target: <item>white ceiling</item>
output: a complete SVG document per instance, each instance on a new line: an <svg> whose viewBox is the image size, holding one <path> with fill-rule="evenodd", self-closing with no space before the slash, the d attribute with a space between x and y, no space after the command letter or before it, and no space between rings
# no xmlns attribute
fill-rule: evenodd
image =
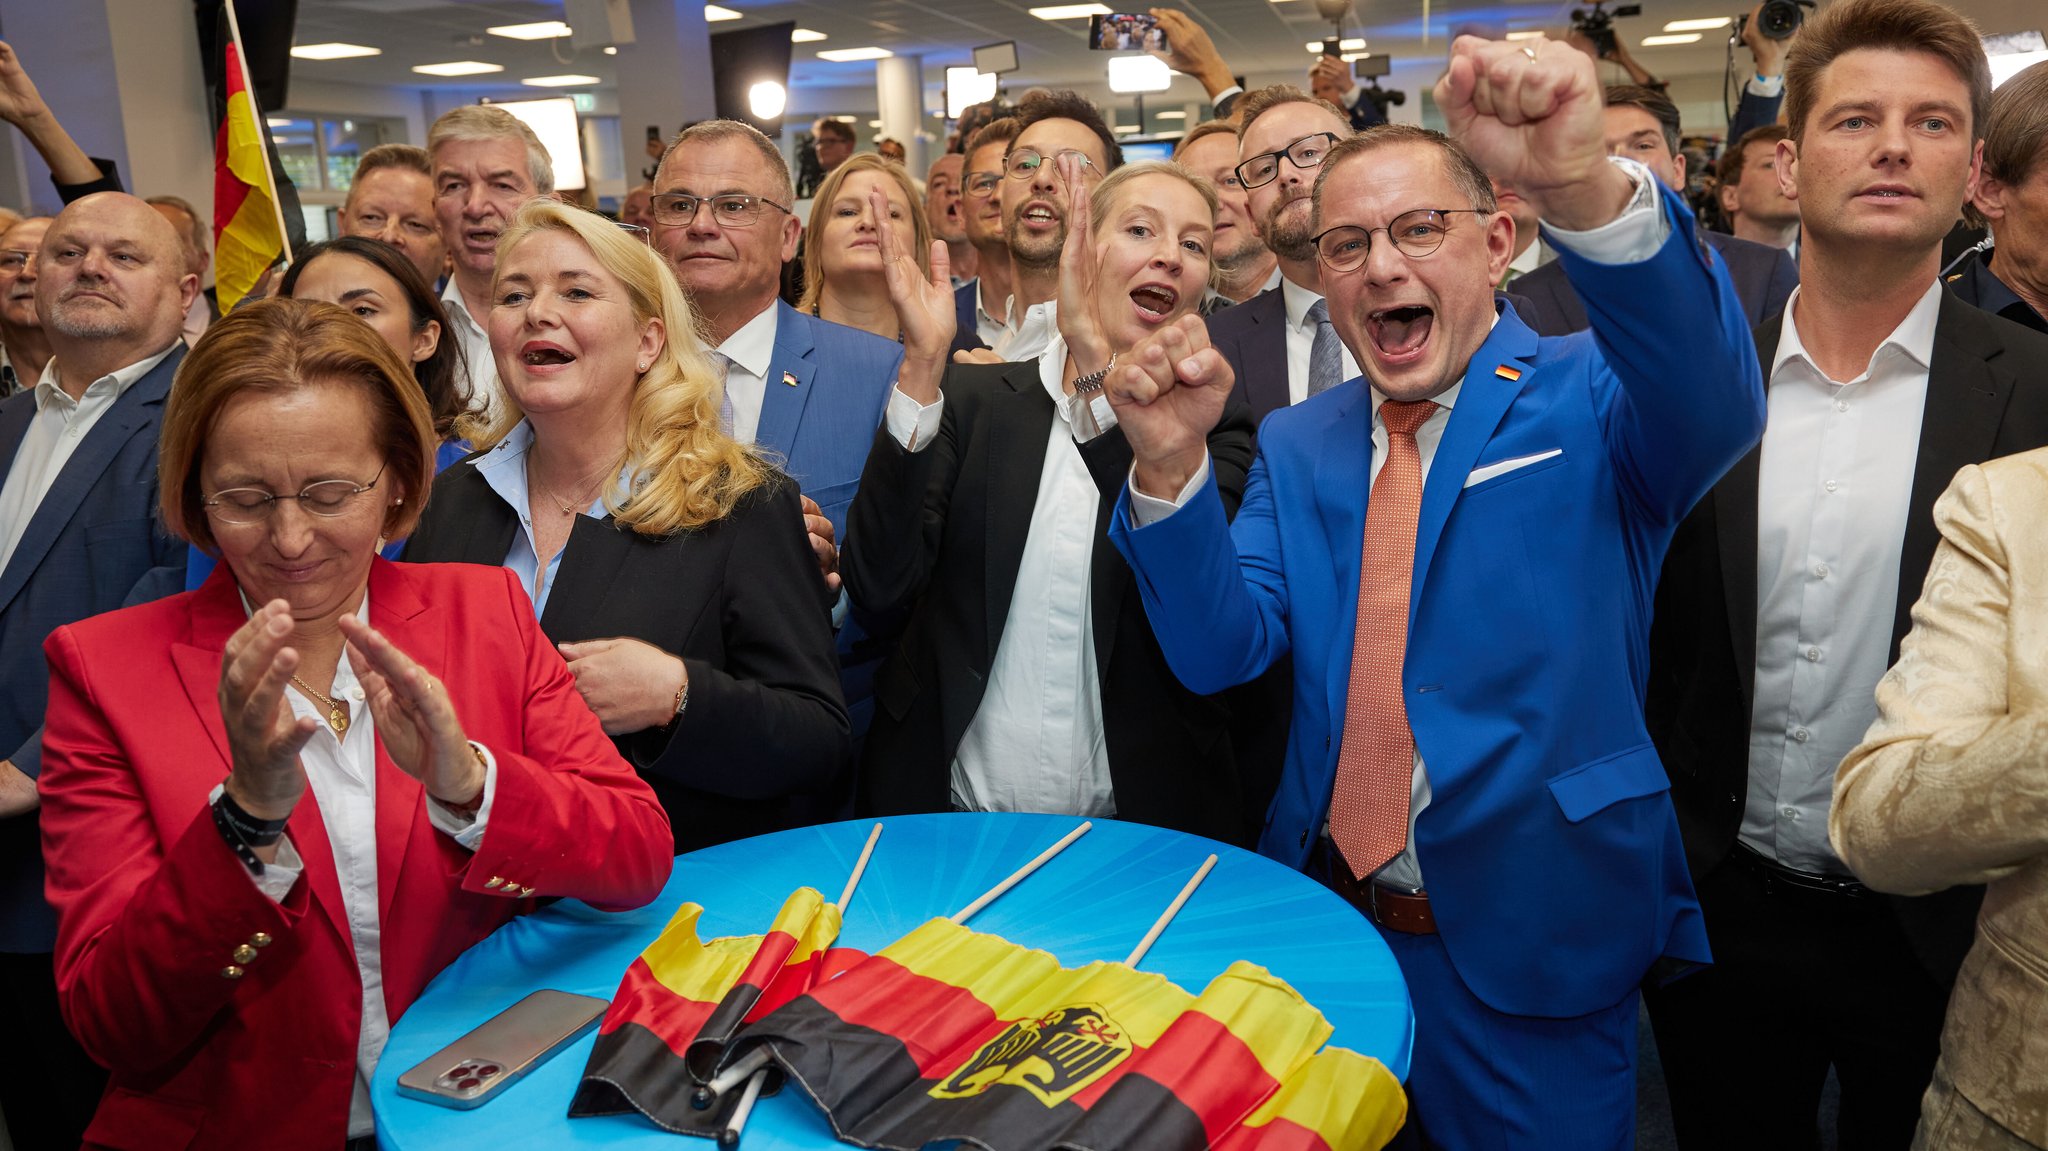
<svg viewBox="0 0 2048 1151"><path fill-rule="evenodd" d="M793 112L865 93L868 101L845 112L872 110L874 63L834 63L817 59L816 50L874 45L923 57L927 86L940 86L946 64L968 64L972 47L1006 39L1018 42L1020 70L1004 78L1011 93L1035 84L1070 85L1103 91L1104 57L1085 48L1086 19L1046 22L1028 15L1025 0L726 0L724 6L745 12L745 20L712 24L713 32L787 20L828 34L826 42L795 45L792 68ZM525 77L577 72L612 81L614 60L594 48L576 52L567 40L523 42L483 34L485 26L563 18L563 5L535 0L301 0L297 43L343 40L383 48L379 57L336 61L293 61L294 75L326 81L420 88L504 87ZM1568 21L1571 3L1483 3L1476 0L1384 0L1347 19L1346 35L1365 35L1372 51L1395 59L1395 83L1412 88L1434 72L1454 29L1560 28ZM1180 6L1208 29L1232 69L1261 82L1304 72L1314 58L1304 44L1328 34L1311 0L1193 0ZM1645 66L1666 79L1720 76L1726 59L1726 32L1709 31L1693 46L1632 49ZM1617 20L1616 26L1631 47L1671 20L1730 15L1743 10L1742 0L1648 0L1645 15ZM1959 6L1989 32L2015 31L2048 23L2038 0L1963 0ZM469 58L506 65L506 72L474 80L441 81L409 71L416 64ZM1161 106L1201 98L1198 86L1179 77ZM1737 48L1738 68L1747 62L1747 53Z"/></svg>

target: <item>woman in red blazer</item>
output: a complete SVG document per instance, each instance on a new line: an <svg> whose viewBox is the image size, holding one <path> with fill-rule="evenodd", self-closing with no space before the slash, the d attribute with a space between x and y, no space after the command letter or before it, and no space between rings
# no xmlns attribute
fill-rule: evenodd
<svg viewBox="0 0 2048 1151"><path fill-rule="evenodd" d="M185 361L166 413L160 472L162 513L172 528L223 560L201 589L60 628L45 645L53 669L41 787L49 898L60 916L57 963L60 1000L70 1028L113 1075L85 1142L103 1148L340 1148L368 1141L373 1127L366 1088L389 1028L440 969L540 896L573 896L607 908L633 908L657 896L670 871L671 830L653 795L618 756L506 571L478 566L395 566L376 557L379 539L408 531L433 474L435 442L425 402L404 366L365 323L332 305L278 299L221 320Z"/></svg>

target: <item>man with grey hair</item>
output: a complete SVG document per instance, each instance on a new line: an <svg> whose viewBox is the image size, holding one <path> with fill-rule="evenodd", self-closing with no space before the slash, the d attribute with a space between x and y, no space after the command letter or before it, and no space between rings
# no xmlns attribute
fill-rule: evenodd
<svg viewBox="0 0 2048 1151"><path fill-rule="evenodd" d="M169 222L180 237L188 269L203 284L211 260L210 223L187 201L175 195L161 194L147 197L145 201ZM218 315L217 308L206 291L202 291L187 311L182 330L187 345L195 344Z"/></svg>
<svg viewBox="0 0 2048 1151"><path fill-rule="evenodd" d="M498 239L524 202L554 192L552 164L546 149L530 127L501 108L470 104L442 114L430 129L427 148L432 168L435 210L443 243L452 259L452 273L441 295L468 366L471 394L480 400L487 418L499 405L500 387L486 327Z"/></svg>
<svg viewBox="0 0 2048 1151"><path fill-rule="evenodd" d="M838 593L836 540L843 537L844 522L903 354L901 344L800 312L779 299L782 268L796 253L803 226L792 213L793 184L788 167L775 145L753 127L737 121L713 120L694 125L676 136L658 166L651 205L654 248L666 259L700 319L703 337L724 377L723 420L736 439L777 453L803 492L807 524L831 593ZM843 683L856 737L864 733L873 710L869 688L875 656L857 649L859 630L849 625L839 632ZM845 817L837 810L813 812L819 820Z"/></svg>
<svg viewBox="0 0 2048 1151"><path fill-rule="evenodd" d="M1994 239L1976 248L1944 272L1943 280L1959 299L2036 330L2048 332L2048 63L2039 63L2020 72L1993 92L1986 124L1982 157L1983 176L1964 209L1989 225Z"/></svg>
<svg viewBox="0 0 2048 1151"><path fill-rule="evenodd" d="M59 626L120 607L152 568L183 564L185 544L165 535L157 516L157 438L167 395L184 350L180 324L199 291L178 235L149 204L113 191L78 199L50 224L34 264L36 308L53 354L33 388L0 403L0 1036L0 1101L17 1147L78 1146L106 1076L81 1050L59 1021L52 961L57 922L44 897L36 796L48 678L42 643Z"/></svg>

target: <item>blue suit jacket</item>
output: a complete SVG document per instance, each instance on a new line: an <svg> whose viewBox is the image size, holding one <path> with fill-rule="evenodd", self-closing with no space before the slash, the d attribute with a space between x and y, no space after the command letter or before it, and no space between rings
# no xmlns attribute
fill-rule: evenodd
<svg viewBox="0 0 2048 1151"><path fill-rule="evenodd" d="M167 535L158 520L157 449L164 402L186 349L181 345L116 400L79 445L40 504L0 578L0 755L31 777L40 775L41 731L48 690L48 666L42 652L43 640L57 627L120 607L153 568L182 566L186 544ZM54 946L55 918L45 902L37 817L33 814L0 821L0 952L46 952ZM0 403L0 478L10 470L37 407L32 388ZM178 570L161 587L165 593L177 590Z"/></svg>
<svg viewBox="0 0 2048 1151"><path fill-rule="evenodd" d="M1701 254L1681 200L1664 193L1673 235L1654 257L1637 265L1601 266L1561 253L1593 316L1593 333L1541 340L1508 309L1472 360L1426 480L1419 517L1403 685L1409 720L1434 793L1416 826L1416 847L1446 949L1460 975L1484 1003L1513 1014L1569 1018L1616 1004L1654 967L1707 961L1707 943L1662 769L1641 715L1653 591L1672 529L1719 475L1759 439L1765 407L1755 353L1725 271ZM1300 868L1325 822L1346 708L1371 453L1372 395L1363 377L1272 415L1260 430L1260 454L1234 525L1211 486L1166 520L1133 531L1126 492L1110 529L1133 566L1170 665L1191 690L1208 693L1246 680L1290 654L1296 683L1288 757L1259 850ZM1511 461L1520 465L1472 480L1474 470Z"/></svg>
<svg viewBox="0 0 2048 1151"><path fill-rule="evenodd" d="M866 332L812 317L779 300L776 336L755 442L778 457L780 466L797 481L803 494L816 501L831 521L844 547L845 513L856 490L876 428L881 424L889 393L894 386L903 354L901 345Z"/></svg>
<svg viewBox="0 0 2048 1151"><path fill-rule="evenodd" d="M954 290L954 297L956 316L956 335L948 353L973 350L989 346L980 338L978 330L978 278L962 284Z"/></svg>
<svg viewBox="0 0 2048 1151"><path fill-rule="evenodd" d="M846 547L846 517L900 368L902 345L853 328L818 319L779 301L776 336L755 443L772 454L833 524L839 547ZM841 685L856 741L864 736L873 718L873 678L887 647L870 636L857 613L844 620L837 637Z"/></svg>

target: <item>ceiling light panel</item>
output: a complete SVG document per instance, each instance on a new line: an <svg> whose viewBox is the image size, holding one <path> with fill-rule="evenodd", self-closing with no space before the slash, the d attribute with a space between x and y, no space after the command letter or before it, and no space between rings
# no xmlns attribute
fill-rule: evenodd
<svg viewBox="0 0 2048 1151"><path fill-rule="evenodd" d="M567 87L599 84L599 77L579 74L564 74L560 75L522 79L520 83L527 86L546 87Z"/></svg>
<svg viewBox="0 0 2048 1151"><path fill-rule="evenodd" d="M541 22L487 27L486 31L491 35L522 40L540 40L567 37L573 33L571 27L562 21L543 21Z"/></svg>
<svg viewBox="0 0 2048 1151"><path fill-rule="evenodd" d="M1100 3L1087 3L1036 7L1028 9L1029 14L1042 20L1053 21L1084 18L1099 15L1112 15L1112 9Z"/></svg>
<svg viewBox="0 0 2048 1151"><path fill-rule="evenodd" d="M502 65L476 61L464 60L413 66L412 71L416 73L445 77L455 77L496 73L504 70Z"/></svg>
<svg viewBox="0 0 2048 1151"><path fill-rule="evenodd" d="M313 60L331 60L382 55L381 49L367 46L335 42L294 46L289 53L295 58Z"/></svg>
<svg viewBox="0 0 2048 1151"><path fill-rule="evenodd" d="M856 48L821 50L817 53L818 58L832 62L852 62L883 59L893 57L893 52L887 49L873 46Z"/></svg>

